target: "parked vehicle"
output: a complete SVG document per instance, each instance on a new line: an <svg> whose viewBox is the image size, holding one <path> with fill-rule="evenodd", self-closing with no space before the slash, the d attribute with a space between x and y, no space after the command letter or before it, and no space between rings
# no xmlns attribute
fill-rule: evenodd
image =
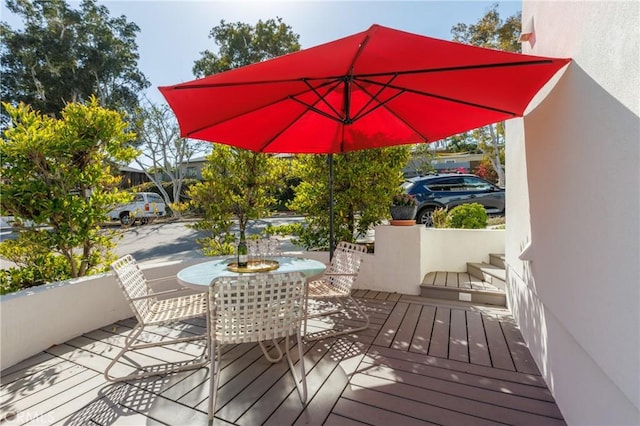
<svg viewBox="0 0 640 426"><path fill-rule="evenodd" d="M418 205L416 217L416 222L425 224L427 226L433 226L432 213L436 208L446 208L450 209L461 204L478 203L485 207L487 214L499 214L505 212L505 189L497 186L477 176L470 174L441 174L416 177L405 181L404 188L407 193L415 196L418 201Z"/></svg>
<svg viewBox="0 0 640 426"><path fill-rule="evenodd" d="M108 214L111 221L119 220L122 225L132 225L137 221L144 225L156 218L165 216L166 212L166 206L161 196L155 193L147 192L136 193L134 199L130 203L119 205L113 209Z"/></svg>

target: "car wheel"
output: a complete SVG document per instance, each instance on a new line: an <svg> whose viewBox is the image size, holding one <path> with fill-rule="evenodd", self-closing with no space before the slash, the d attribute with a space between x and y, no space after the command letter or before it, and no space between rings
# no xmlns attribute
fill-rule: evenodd
<svg viewBox="0 0 640 426"><path fill-rule="evenodd" d="M422 224L423 224L428 227L433 227L433 219L432 215L435 209L435 207L426 207L420 210L417 215L416 218L417 223Z"/></svg>
<svg viewBox="0 0 640 426"><path fill-rule="evenodd" d="M120 215L120 219L121 225L126 226L128 226L132 224L131 215L130 217L129 213L124 213Z"/></svg>
<svg viewBox="0 0 640 426"><path fill-rule="evenodd" d="M149 223L150 221L150 219L145 217L140 219L140 223L141 225L145 225Z"/></svg>

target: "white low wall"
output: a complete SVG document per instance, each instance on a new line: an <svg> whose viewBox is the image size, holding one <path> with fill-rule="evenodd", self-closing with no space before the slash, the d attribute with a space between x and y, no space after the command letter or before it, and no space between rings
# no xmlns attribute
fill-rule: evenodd
<svg viewBox="0 0 640 426"><path fill-rule="evenodd" d="M54 345L62 343L90 331L129 317L133 315L112 273L49 284L0 297L0 371ZM467 261L487 261L489 253L504 252L504 242L503 231L474 230L444 230L428 229L423 226L400 227L394 226L381 226L376 228L376 254L366 254L354 288L419 295L421 281L426 273L439 270L460 271L465 270ZM160 263L140 263L154 290L161 291L178 287L175 276L182 268L208 260L199 258L188 261L175 261ZM290 255L312 258L329 264L328 252L291 252Z"/></svg>
<svg viewBox="0 0 640 426"><path fill-rule="evenodd" d="M420 294L420 284L427 273L437 271L465 272L467 267L467 262L487 262L489 253L505 253L504 230L434 229L419 225L411 226L400 226L382 225L375 228L375 253L372 268L370 268L371 278L366 287L373 290L386 291L414 295Z"/></svg>
<svg viewBox="0 0 640 426"><path fill-rule="evenodd" d="M133 315L112 273L108 273L59 282L23 290L12 294L0 296L0 371L52 346L72 339L84 333L104 326ZM157 292L178 286L173 278L178 270L197 262L191 261L179 261L157 264L140 264L152 286Z"/></svg>

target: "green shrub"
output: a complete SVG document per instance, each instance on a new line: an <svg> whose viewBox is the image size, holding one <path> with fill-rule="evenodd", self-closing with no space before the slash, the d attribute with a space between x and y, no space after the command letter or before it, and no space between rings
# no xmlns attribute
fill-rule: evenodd
<svg viewBox="0 0 640 426"><path fill-rule="evenodd" d="M436 228L446 228L447 226L447 220L448 210L445 208L438 208L433 211L432 216L433 226Z"/></svg>
<svg viewBox="0 0 640 426"><path fill-rule="evenodd" d="M447 227L451 228L470 229L484 229L487 225L487 215L483 206L477 203L470 204L466 204L455 207L447 214Z"/></svg>
<svg viewBox="0 0 640 426"><path fill-rule="evenodd" d="M68 261L61 256L53 254L47 254L39 259L37 265L30 265L19 268L10 268L7 270L0 270L0 294L6 294L18 291L27 288L37 286L48 283L65 280L70 278L70 269Z"/></svg>

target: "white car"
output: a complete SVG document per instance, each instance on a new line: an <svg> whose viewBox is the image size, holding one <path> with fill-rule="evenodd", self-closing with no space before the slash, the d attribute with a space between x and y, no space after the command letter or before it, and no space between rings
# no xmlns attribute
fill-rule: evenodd
<svg viewBox="0 0 640 426"><path fill-rule="evenodd" d="M157 217L162 217L166 215L166 206L161 196L155 193L147 192L142 192L136 194L132 202L117 206L108 213L109 219L114 221L118 219L123 226L132 225L137 221L144 225L150 222Z"/></svg>

